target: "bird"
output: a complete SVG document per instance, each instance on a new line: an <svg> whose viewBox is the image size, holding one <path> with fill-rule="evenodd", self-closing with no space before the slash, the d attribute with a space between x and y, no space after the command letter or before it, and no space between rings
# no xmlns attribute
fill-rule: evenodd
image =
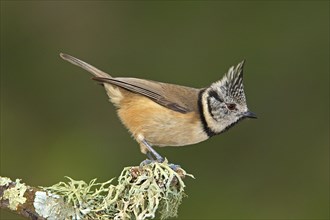
<svg viewBox="0 0 330 220"><path fill-rule="evenodd" d="M206 140L216 135L223 133L236 124L246 118L257 118L256 114L250 111L247 106L243 83L243 68L245 59L236 66L232 66L222 78L206 87L200 88L196 88L144 79L128 77L113 77L107 73L79 59L64 53L60 53L60 57L69 62L89 72L93 75L92 79L96 81L103 86L110 100L116 108L118 116L123 124L129 131L133 137L139 144L141 152L145 154L152 160L160 162L164 162L164 158L152 147L179 146L192 145Z"/></svg>

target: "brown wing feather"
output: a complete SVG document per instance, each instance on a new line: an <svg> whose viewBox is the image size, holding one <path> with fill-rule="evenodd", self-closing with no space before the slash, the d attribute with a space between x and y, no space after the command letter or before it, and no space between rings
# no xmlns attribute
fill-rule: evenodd
<svg viewBox="0 0 330 220"><path fill-rule="evenodd" d="M94 77L93 79L100 82L104 83L108 83L129 90L129 91L143 95L151 99L157 103L172 110L182 113L186 113L194 111L197 111L198 107L197 108L198 89L187 87L171 84L157 82L148 80L133 78L120 77L114 78L110 78Z"/></svg>

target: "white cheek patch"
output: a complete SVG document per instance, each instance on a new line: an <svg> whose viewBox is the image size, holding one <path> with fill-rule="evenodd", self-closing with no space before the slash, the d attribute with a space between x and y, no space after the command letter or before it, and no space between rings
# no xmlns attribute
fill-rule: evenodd
<svg viewBox="0 0 330 220"><path fill-rule="evenodd" d="M207 101L208 92L205 92L202 97L203 112L205 119L206 122L209 129L215 133L220 133L225 127L222 123L215 120L212 116L210 112L212 111L209 107Z"/></svg>

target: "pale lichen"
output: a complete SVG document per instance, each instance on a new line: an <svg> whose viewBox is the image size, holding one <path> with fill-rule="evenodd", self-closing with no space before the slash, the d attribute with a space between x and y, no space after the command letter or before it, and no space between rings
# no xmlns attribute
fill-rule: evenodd
<svg viewBox="0 0 330 220"><path fill-rule="evenodd" d="M65 219L72 218L75 216L74 210L72 206L65 202L64 201L59 195L57 195L50 193L41 191L37 191L35 194L35 198L33 203L35 210L40 216L49 220Z"/></svg>
<svg viewBox="0 0 330 220"><path fill-rule="evenodd" d="M13 182L8 178L4 177L2 177L0 179L1 180L0 185L3 186L8 186L11 184L13 184L13 186L8 188L9 189L4 190L3 194L0 199L3 200L8 200L8 208L12 210L17 210L18 205L23 204L26 202L26 198L24 196L25 191L27 190L27 186L23 183L20 183L21 180L17 178L15 182Z"/></svg>
<svg viewBox="0 0 330 220"><path fill-rule="evenodd" d="M98 219L102 220L109 219L151 219L156 217L158 212L161 219L177 216L178 207L181 203L182 199L185 195L184 190L185 185L182 178L186 176L193 176L188 174L181 168L175 171L170 167L166 160L163 164L155 162L141 166L124 168L119 178L117 185L112 185L112 179L103 183L96 183L96 178L87 184L83 181L77 181L70 178L68 183L61 182L50 187L42 187L50 193L48 196L54 194L63 198L62 202L72 205L73 209L69 212L66 218L77 219Z"/></svg>
<svg viewBox="0 0 330 220"><path fill-rule="evenodd" d="M0 186L7 186L5 187L9 186L9 185L12 181L10 178L6 177L0 177Z"/></svg>

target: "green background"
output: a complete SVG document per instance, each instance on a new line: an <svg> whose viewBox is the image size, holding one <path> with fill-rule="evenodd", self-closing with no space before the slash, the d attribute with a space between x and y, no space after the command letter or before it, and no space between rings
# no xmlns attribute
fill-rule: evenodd
<svg viewBox="0 0 330 220"><path fill-rule="evenodd" d="M103 89L91 80L88 73L60 59L59 52L65 52L78 57L115 76L130 76L197 87L203 87L221 78L228 68L245 58L245 88L249 108L259 116L259 120L245 120L226 133L193 146L156 149L173 163L180 164L189 172L195 175L196 179L186 178L186 191L189 197L185 198L179 210L179 219L329 219L329 1L184 1L180 2L168 1L159 2L103 1L92 2L86 1L1 1L1 175L21 179L28 184L36 186L48 186L64 180L64 176L87 181L97 177L100 182L119 175L123 167L139 164L145 157L139 151L138 145L130 136L117 118L115 109L108 101ZM19 219L15 215L1 211L1 219Z"/></svg>

